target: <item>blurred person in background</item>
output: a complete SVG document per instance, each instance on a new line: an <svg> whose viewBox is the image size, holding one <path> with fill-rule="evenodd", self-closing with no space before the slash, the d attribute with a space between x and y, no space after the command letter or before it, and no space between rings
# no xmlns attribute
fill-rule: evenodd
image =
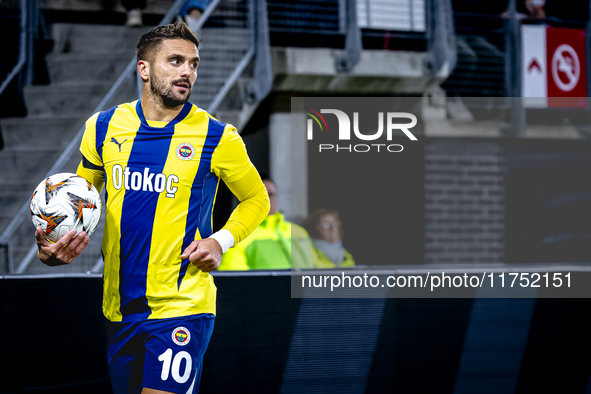
<svg viewBox="0 0 591 394"><path fill-rule="evenodd" d="M198 20L201 16L209 4L210 0L187 0L181 8L179 13L179 17L183 19L188 26L195 32L197 32L197 24Z"/></svg>
<svg viewBox="0 0 591 394"><path fill-rule="evenodd" d="M183 20L188 25L191 30L196 31L196 25L197 21L201 16L205 9L209 5L209 0L188 0L182 6L179 13L179 18ZM127 12L127 20L126 25L132 27L139 27L143 26L142 14L147 4L147 0L122 0L122 4Z"/></svg>
<svg viewBox="0 0 591 394"><path fill-rule="evenodd" d="M517 2L517 13L516 17L519 19L545 19L546 17L545 4L546 6L546 0L523 0ZM504 18L510 18L510 10L506 9L501 16Z"/></svg>
<svg viewBox="0 0 591 394"><path fill-rule="evenodd" d="M270 202L270 210L268 215L258 227L244 240L229 250L223 255L219 270L230 270L269 269L316 268L314 248L312 241L304 228L285 220L284 216L277 208L277 185L268 175L260 174L268 193Z"/></svg>
<svg viewBox="0 0 591 394"><path fill-rule="evenodd" d="M145 8L147 4L146 0L122 0L122 6L126 9L127 17L126 26L133 27L139 27L143 26L142 13Z"/></svg>
<svg viewBox="0 0 591 394"><path fill-rule="evenodd" d="M312 212L308 217L304 223L304 227L310 235L314 244L315 262L317 268L354 267L355 263L351 254L344 248L342 243L343 233L342 225L337 210L319 209Z"/></svg>
<svg viewBox="0 0 591 394"><path fill-rule="evenodd" d="M542 19L546 18L546 14L545 9L546 0L526 0L525 3L527 9L530 15L530 18L537 19Z"/></svg>

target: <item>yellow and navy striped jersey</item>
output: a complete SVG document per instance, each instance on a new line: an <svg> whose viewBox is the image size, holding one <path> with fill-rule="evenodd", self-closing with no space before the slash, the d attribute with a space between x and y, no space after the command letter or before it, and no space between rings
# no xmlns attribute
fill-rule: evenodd
<svg viewBox="0 0 591 394"><path fill-rule="evenodd" d="M77 173L89 180L100 190L104 183L106 213L102 245L104 268L104 288L103 311L108 320L115 321L137 321L149 319L176 317L201 313L215 313L216 288L210 274L200 271L187 260L181 260L180 255L192 241L205 238L212 234L212 213L219 182L222 178L241 202L224 227L231 231L237 243L255 229L268 213L269 205L267 193L256 170L249 159L243 142L233 126L224 124L190 103L186 103L177 117L169 123L146 121L140 100L118 106L94 115L88 120L80 149L83 159Z"/></svg>

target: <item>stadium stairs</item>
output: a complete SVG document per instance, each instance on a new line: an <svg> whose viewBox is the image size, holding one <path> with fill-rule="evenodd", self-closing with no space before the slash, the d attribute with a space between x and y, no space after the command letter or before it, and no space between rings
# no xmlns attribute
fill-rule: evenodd
<svg viewBox="0 0 591 394"><path fill-rule="evenodd" d="M71 24L56 23L52 27L52 36L55 41L53 52L46 57L51 83L47 85L25 86L24 93L28 114L25 118L3 118L1 122L5 147L0 153L0 180L4 186L0 189L0 234L5 229L37 185L45 176L57 159L127 65L132 56L138 37L150 28L132 29L123 26ZM32 244L34 228L28 223L23 223L12 238L11 249L14 260L12 271L16 268ZM92 237L90 248L96 252L82 255L73 271L84 272L81 266L90 269L98 258L100 237ZM59 272L68 272L71 267L51 268L34 261L26 272L30 273ZM62 172L75 172L81 156L76 152L65 166ZM126 92L129 97L118 97L122 100L134 99L136 91Z"/></svg>

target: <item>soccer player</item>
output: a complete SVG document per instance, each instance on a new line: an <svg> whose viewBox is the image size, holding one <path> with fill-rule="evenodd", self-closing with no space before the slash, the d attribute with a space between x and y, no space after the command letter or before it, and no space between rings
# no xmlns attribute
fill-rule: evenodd
<svg viewBox="0 0 591 394"><path fill-rule="evenodd" d="M216 288L209 273L219 266L222 254L256 228L269 212L268 195L257 171L249 160L245 147L235 128L221 122L188 101L196 78L199 61L198 41L193 32L181 22L156 28L142 36L137 45L137 69L144 83L142 100L124 104L94 115L88 120L81 145L82 161L77 171L100 190L105 185L106 215L102 246L104 269L103 311L108 321L109 338L108 359L114 393L197 393L201 373L202 359L212 333L215 310ZM70 264L88 244L88 236L83 232L76 237L73 230L53 245L44 240L39 227L36 236L41 261L49 265ZM218 184L221 178L241 202L221 230L212 234L212 211Z"/></svg>

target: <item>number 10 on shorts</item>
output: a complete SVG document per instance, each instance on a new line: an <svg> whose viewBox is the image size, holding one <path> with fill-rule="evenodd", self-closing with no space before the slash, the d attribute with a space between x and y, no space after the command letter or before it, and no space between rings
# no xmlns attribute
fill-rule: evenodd
<svg viewBox="0 0 591 394"><path fill-rule="evenodd" d="M170 374L177 383L182 384L188 381L191 374L192 366L192 359L190 354L185 351L180 351L173 357L173 350L169 348L157 358L159 361L163 362L161 375L161 379L164 381L168 380ZM182 376L180 372L181 365L183 360L185 361Z"/></svg>

